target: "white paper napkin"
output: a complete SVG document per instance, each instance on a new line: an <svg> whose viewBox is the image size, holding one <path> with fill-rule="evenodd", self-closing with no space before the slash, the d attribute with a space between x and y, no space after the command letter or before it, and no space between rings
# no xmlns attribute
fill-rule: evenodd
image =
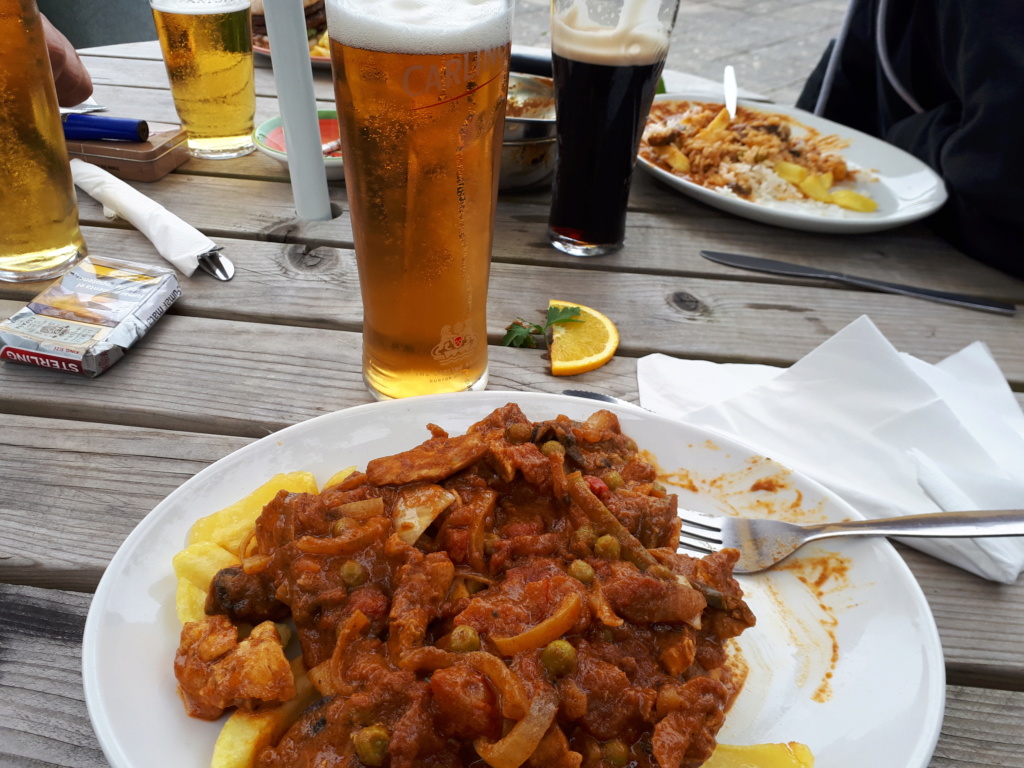
<svg viewBox="0 0 1024 768"><path fill-rule="evenodd" d="M176 215L101 168L76 158L71 160L72 172L76 186L104 205L104 215L110 218L122 218L128 221L147 237L163 257L186 275L190 276L195 272L201 255L220 249L213 241Z"/></svg>
<svg viewBox="0 0 1024 768"><path fill-rule="evenodd" d="M895 349L867 317L861 317L789 368L679 360L662 355L646 356L637 363L641 404L650 410L732 435L761 452L821 482L869 518L950 510L1024 508L1024 415L987 347L978 341L934 366ZM1024 538L989 538L973 539L901 539L905 543L988 579L1012 584L1024 567Z"/></svg>

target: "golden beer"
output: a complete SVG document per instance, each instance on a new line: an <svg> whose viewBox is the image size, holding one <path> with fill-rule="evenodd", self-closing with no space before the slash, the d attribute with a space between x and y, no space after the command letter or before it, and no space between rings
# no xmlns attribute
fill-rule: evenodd
<svg viewBox="0 0 1024 768"><path fill-rule="evenodd" d="M451 11L438 17L451 33L447 39L437 25L409 23L386 28L388 0L338 0L329 7L331 49L346 179L363 303L363 372L368 389L380 399L484 388L488 376L486 302L508 72L510 12L506 0L494 0L480 17L460 30L464 1L435 2Z"/></svg>
<svg viewBox="0 0 1024 768"><path fill-rule="evenodd" d="M65 271L87 253L79 228L77 203L43 31L35 0L0 0L0 40L3 44L0 59L0 280L11 281L34 280L55 276Z"/></svg>
<svg viewBox="0 0 1024 768"><path fill-rule="evenodd" d="M193 156L216 159L239 157L255 150L252 137L255 109L255 93L249 0L152 0L151 4L176 110L187 135L188 146Z"/></svg>

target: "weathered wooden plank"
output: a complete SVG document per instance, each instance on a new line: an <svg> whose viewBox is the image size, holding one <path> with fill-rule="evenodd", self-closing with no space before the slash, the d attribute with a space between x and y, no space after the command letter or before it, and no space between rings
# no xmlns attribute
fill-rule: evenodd
<svg viewBox="0 0 1024 768"><path fill-rule="evenodd" d="M77 593L0 585L0 681L0 765L24 768L46 765L73 768L103 768L107 765L92 731L85 705L81 677L81 639L90 596ZM1024 715L1024 692L948 686L947 705L942 731L930 768L1019 768L1024 746L1024 731L1019 727Z"/></svg>
<svg viewBox="0 0 1024 768"><path fill-rule="evenodd" d="M162 60L162 56L159 42L154 40L138 42L117 44L80 49L79 54L85 56L100 56L118 59L141 59ZM124 66L130 66L132 62L128 62Z"/></svg>
<svg viewBox="0 0 1024 768"><path fill-rule="evenodd" d="M903 281L938 289L956 290L1024 302L1024 281L1016 280L970 260L939 243L934 236L911 229L895 233L829 240L828 236L789 232L695 208L689 213L631 213L627 247L619 253L596 259L580 259L558 253L549 245L546 234L547 206L503 198L497 211L493 257L495 261L570 268L583 271L626 272L724 277L731 281L784 285L796 282L723 267L699 257L700 248L745 252L835 268L871 277ZM261 157L258 167L230 165L235 161L221 161L220 172L208 165L214 161L195 165L197 172L223 174L217 177L186 173L193 161L156 184L133 183L140 190L207 234L351 247L352 237L345 187L339 183L330 184L330 194L340 216L326 223L296 220L291 188L278 174L280 170ZM80 197L80 218L85 224L108 226L99 204L83 193ZM258 179L223 176L233 167L262 176ZM806 285L836 286L820 281L798 281ZM928 303L916 300L908 306L929 307ZM820 253L831 253L830 260L822 261Z"/></svg>
<svg viewBox="0 0 1024 768"><path fill-rule="evenodd" d="M5 480L0 512L0 581L92 592L108 562L129 532L160 500L209 464L252 441L246 438L133 428L65 420L6 415L0 425L0 474Z"/></svg>
<svg viewBox="0 0 1024 768"><path fill-rule="evenodd" d="M135 59L127 66L123 60L109 57L85 54L81 59L89 72L95 86L122 86L130 88L144 87L168 90L169 84L163 59ZM311 67L313 78L315 97L319 100L334 101L333 83L330 68ZM277 93L273 70L268 67L256 66L255 71L255 88L257 96L262 96L275 98Z"/></svg>
<svg viewBox="0 0 1024 768"><path fill-rule="evenodd" d="M493 265L489 301L489 331L491 343L498 343L505 327L517 316L536 317L551 297L577 301L605 312L619 327L621 338L620 355L634 357L656 352L690 358L789 365L864 313L870 316L897 348L933 362L979 339L988 344L1009 381L1020 390L1024 385L1024 315L1005 317L896 296L838 289L540 267L498 263ZM249 255L244 244L236 244L229 252L245 271L229 284L216 283L203 274L184 281L186 297L176 312L355 331L361 328L361 311L353 253L345 249L321 248L307 255L303 249L255 250ZM25 296L26 288L0 288L0 296ZM284 238L282 225L265 220L265 228ZM264 332L261 346L270 349L272 334ZM217 333L217 326L210 326L203 338ZM256 211L252 220L254 228L262 213Z"/></svg>
<svg viewBox="0 0 1024 768"><path fill-rule="evenodd" d="M951 684L1024 691L1024 651L1018 639L1024 634L1024 577L1014 585L997 584L965 572L951 565L905 546L897 545L897 549L914 573L929 603L938 626L946 661L947 681Z"/></svg>
<svg viewBox="0 0 1024 768"><path fill-rule="evenodd" d="M84 700L81 666L81 643L91 595L51 590L0 585L0 764L14 768L38 768L42 766L65 766L69 768L104 768L108 765L93 731Z"/></svg>
<svg viewBox="0 0 1024 768"><path fill-rule="evenodd" d="M1024 752L1024 692L948 686L945 716L940 737L929 768L960 768L971 765L986 766L993 768L1020 768Z"/></svg>
<svg viewBox="0 0 1024 768"><path fill-rule="evenodd" d="M94 97L97 102L108 107L111 116L128 116L154 122L179 123L169 90L143 87L129 88L98 83L94 87ZM255 121L256 125L278 114L278 103L276 98L258 95L256 100ZM330 99L318 102L321 108L334 109L334 101L332 96Z"/></svg>
<svg viewBox="0 0 1024 768"><path fill-rule="evenodd" d="M126 358L98 378L89 379L16 364L0 364L0 412L47 417L56 414L73 420L253 437L261 437L296 422L352 405L372 401L362 384L360 336L354 333L169 316L162 319ZM492 367L496 372L491 388L534 389L560 391L571 384L542 372L545 365L537 351L492 348ZM595 372L573 378L571 385L594 388L613 377L622 385L627 376L635 381L635 362L621 357ZM522 370L526 361L538 371L535 375ZM0 313L10 310L12 303L0 301ZM228 349L221 342L231 339Z"/></svg>

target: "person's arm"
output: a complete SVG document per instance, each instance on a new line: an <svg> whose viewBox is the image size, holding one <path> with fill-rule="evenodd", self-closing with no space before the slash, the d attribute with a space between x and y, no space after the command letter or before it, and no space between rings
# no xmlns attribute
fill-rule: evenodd
<svg viewBox="0 0 1024 768"><path fill-rule="evenodd" d="M94 91L91 78L71 43L44 17L41 17L58 99L59 106L72 106L80 103L90 97Z"/></svg>
<svg viewBox="0 0 1024 768"><path fill-rule="evenodd" d="M945 180L951 199L934 222L939 230L969 255L1024 278L1024 262L1019 245L1024 237L1024 210L1019 205L1024 169L1024 143L1020 139L1024 109L1024 14L1014 0L941 0L935 6L940 14L938 41L945 74L956 96L955 100L895 122L884 138L917 156L936 169Z"/></svg>

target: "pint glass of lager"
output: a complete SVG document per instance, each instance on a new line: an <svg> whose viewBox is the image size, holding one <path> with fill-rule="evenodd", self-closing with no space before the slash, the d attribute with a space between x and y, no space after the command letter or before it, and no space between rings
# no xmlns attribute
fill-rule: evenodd
<svg viewBox="0 0 1024 768"><path fill-rule="evenodd" d="M415 5L402 0L327 0L328 21L346 181L363 304L363 377L371 393L381 399L484 388L488 374L486 301L508 74L512 0L426 0Z"/></svg>
<svg viewBox="0 0 1024 768"><path fill-rule="evenodd" d="M87 253L79 228L77 202L59 113L56 93L41 22L35 0L0 0L0 281L36 280L55 276L67 270Z"/></svg>
<svg viewBox="0 0 1024 768"><path fill-rule="evenodd" d="M252 134L254 128L255 96L250 0L150 0L177 114L187 135L187 144L192 155L203 158L218 159L239 157L255 150Z"/></svg>
<svg viewBox="0 0 1024 768"><path fill-rule="evenodd" d="M618 250L624 243L626 211L631 178L640 140L665 60L680 0L554 0L552 7L552 36L553 70L556 92L557 147L558 152L548 235L555 248L576 256L602 255Z"/></svg>

